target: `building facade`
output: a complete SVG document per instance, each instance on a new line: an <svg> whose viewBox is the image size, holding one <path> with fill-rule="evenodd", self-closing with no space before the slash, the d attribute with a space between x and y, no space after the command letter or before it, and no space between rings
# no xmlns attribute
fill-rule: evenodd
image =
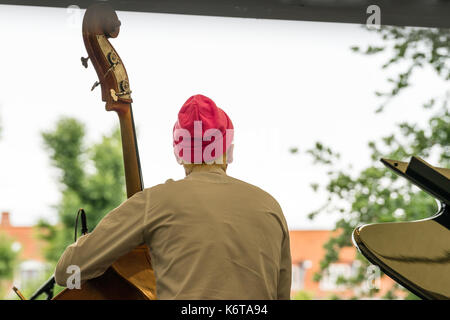
<svg viewBox="0 0 450 320"><path fill-rule="evenodd" d="M320 263L326 253L324 246L330 237L338 235L336 231L324 230L290 230L290 239L292 262L292 297L295 297L297 293L302 292L315 299L328 299L337 296L341 298L350 298L360 293L360 290L365 290L369 286L378 288L379 290L375 297L382 297L386 292L392 288L394 281L386 276L379 277L380 273L378 267L372 266L367 270L368 274L373 275L371 283L363 283L363 286L354 290L349 290L344 286L336 284L336 280L341 276L347 278L354 276L357 272L360 266L360 262L356 258L357 251L355 247L345 247L341 249L338 260L329 266L320 281L314 281L314 276L320 269Z"/></svg>
<svg viewBox="0 0 450 320"><path fill-rule="evenodd" d="M13 285L19 288L24 288L29 284L43 277L48 270L48 265L45 261L42 250L44 244L37 237L36 230L30 226L13 226L10 221L10 212L2 212L0 223L0 233L6 235L12 242L12 249L18 253L19 261L15 271L13 282L6 285L9 289ZM6 298L14 297L15 293L10 290Z"/></svg>

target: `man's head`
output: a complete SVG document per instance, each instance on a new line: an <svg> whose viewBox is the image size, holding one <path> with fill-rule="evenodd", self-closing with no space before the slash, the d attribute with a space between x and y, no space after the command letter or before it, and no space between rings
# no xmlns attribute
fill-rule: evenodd
<svg viewBox="0 0 450 320"><path fill-rule="evenodd" d="M215 103L208 97L201 95L194 95L187 100L179 111L177 120L173 129L173 141L174 151L177 161L184 165L187 175L195 167L212 165L219 166L226 170L227 164L232 162L232 158L234 129L231 120L223 110L217 107Z"/></svg>

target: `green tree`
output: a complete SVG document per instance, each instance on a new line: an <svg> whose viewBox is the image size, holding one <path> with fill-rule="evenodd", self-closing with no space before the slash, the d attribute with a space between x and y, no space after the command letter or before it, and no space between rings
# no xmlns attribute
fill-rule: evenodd
<svg viewBox="0 0 450 320"><path fill-rule="evenodd" d="M88 228L92 230L104 215L116 207L125 200L124 174L123 165L120 132L118 128L113 130L111 134L103 136L102 141L86 148L84 126L78 121L72 118L62 118L58 122L54 130L43 132L42 136L46 147L50 155L53 165L60 171L59 180L62 196L60 203L56 206L60 222L55 226L44 220L39 222L42 238L47 241L46 258L51 262L57 262L65 248L74 241L74 230L76 213L79 208L84 208L87 215Z"/></svg>
<svg viewBox="0 0 450 320"><path fill-rule="evenodd" d="M0 233L0 279L12 279L15 263L17 262L18 252L14 251L12 247L13 242L6 234Z"/></svg>
<svg viewBox="0 0 450 320"><path fill-rule="evenodd" d="M301 290L297 292L290 298L293 300L313 300L314 298L314 294L311 292L306 291L302 290Z"/></svg>
<svg viewBox="0 0 450 320"><path fill-rule="evenodd" d="M343 247L352 245L351 240L352 231L359 225L368 223L416 220L431 216L437 211L437 204L432 197L414 187L404 179L386 169L379 161L381 157L402 160L408 160L413 155L428 159L435 165L448 168L450 164L450 115L448 106L449 92L442 95L423 102L423 116L428 120L426 126L405 122L399 123L395 131L391 134L368 143L371 153L370 165L359 172L355 172L350 164L343 164L339 153L319 142L306 153L313 158L313 164L325 166L329 179L325 185L314 183L310 186L316 191L323 190L327 196L325 203L309 215L312 220L319 214L339 212L340 216L334 228L342 230L339 235L331 238L325 245L326 253L321 263L321 271L314 276L319 281L332 262L338 261L339 252ZM375 92L383 101L375 112L380 112L397 97L410 85L413 75L421 68L430 67L445 81L450 80L450 31L445 29L404 28L400 27L383 27L377 31L383 40L384 46L370 46L364 50L358 47L351 48L354 52L370 55L378 54L384 52L391 56L381 68L388 69L394 65L407 67L394 78L387 78L392 87L387 92ZM355 275L349 278L338 277L337 282L353 288L359 287L366 278L365 272L369 263L358 252L357 259L362 262ZM396 286L386 294L385 298L396 298L395 291L400 286ZM362 292L360 296L372 296L377 290ZM298 149L292 148L291 153L297 153ZM411 293L407 298L415 298Z"/></svg>
<svg viewBox="0 0 450 320"><path fill-rule="evenodd" d="M10 280L12 279L15 266L18 261L18 252L13 250L12 246L13 242L6 234L0 232L0 297L4 296L6 287L5 289L2 283L6 280Z"/></svg>
<svg viewBox="0 0 450 320"><path fill-rule="evenodd" d="M38 226L40 237L46 242L45 257L52 267L50 268L51 272L59 259L65 248L74 241L75 220L78 209L83 207L86 212L88 228L91 231L103 217L107 213L122 203L126 198L120 132L118 126L109 134L103 136L101 142L86 147L85 130L83 124L73 118L63 117L57 123L53 130L42 132L43 141L51 159L53 165L59 172L58 180L62 196L60 202L55 206L58 214L58 223L55 225L44 219L39 221ZM41 285L42 281L37 282L23 289L23 292L32 293ZM61 291L63 287L55 286L55 294Z"/></svg>

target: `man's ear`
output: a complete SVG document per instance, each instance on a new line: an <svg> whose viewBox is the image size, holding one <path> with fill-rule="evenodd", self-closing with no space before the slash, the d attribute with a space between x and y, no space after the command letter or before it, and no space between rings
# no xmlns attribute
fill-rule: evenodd
<svg viewBox="0 0 450 320"><path fill-rule="evenodd" d="M228 149L226 156L227 160L227 164L232 163L233 159L233 156L234 144L231 144L229 148Z"/></svg>

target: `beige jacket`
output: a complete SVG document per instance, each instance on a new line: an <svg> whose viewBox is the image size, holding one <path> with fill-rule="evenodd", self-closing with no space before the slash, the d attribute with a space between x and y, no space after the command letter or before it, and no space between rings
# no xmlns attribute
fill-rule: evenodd
<svg viewBox="0 0 450 320"><path fill-rule="evenodd" d="M161 299L289 299L291 283L291 260L288 228L280 206L274 198L259 188L229 176L220 168L211 165L207 171L195 170L184 179L176 181L171 180L138 193L107 214L91 233L80 238L66 249L56 266L55 277L57 284L64 286L69 275L66 271L69 265L78 265L81 270L81 281L100 276L118 258L145 242L149 247L156 280L157 297Z"/></svg>

